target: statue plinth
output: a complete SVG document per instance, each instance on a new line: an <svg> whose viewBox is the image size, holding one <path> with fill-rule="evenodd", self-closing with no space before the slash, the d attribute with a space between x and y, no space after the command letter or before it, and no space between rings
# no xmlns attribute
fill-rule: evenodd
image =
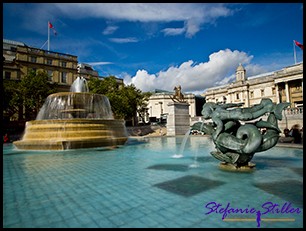
<svg viewBox="0 0 306 231"><path fill-rule="evenodd" d="M255 164L250 162L246 165L240 166L239 167L233 164L225 162L221 162L219 166L220 169L223 170L227 171L242 172L253 172L255 169L256 164L255 166Z"/></svg>
<svg viewBox="0 0 306 231"><path fill-rule="evenodd" d="M169 114L167 118L167 136L184 135L189 129L190 131L190 121L189 108L190 104L186 103L176 102L172 102L168 104L169 110Z"/></svg>

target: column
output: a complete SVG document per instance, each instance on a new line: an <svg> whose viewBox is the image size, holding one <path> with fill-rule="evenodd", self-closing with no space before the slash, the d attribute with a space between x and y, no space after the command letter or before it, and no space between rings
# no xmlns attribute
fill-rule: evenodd
<svg viewBox="0 0 306 231"><path fill-rule="evenodd" d="M289 92L288 82L285 82L285 90L286 98L286 102L290 102L291 103L290 101L290 97Z"/></svg>
<svg viewBox="0 0 306 231"><path fill-rule="evenodd" d="M279 88L277 83L276 86L276 103L279 104L280 103L279 92Z"/></svg>
<svg viewBox="0 0 306 231"><path fill-rule="evenodd" d="M245 107L249 107L250 103L249 102L249 91L248 88L245 92L246 96L246 103Z"/></svg>

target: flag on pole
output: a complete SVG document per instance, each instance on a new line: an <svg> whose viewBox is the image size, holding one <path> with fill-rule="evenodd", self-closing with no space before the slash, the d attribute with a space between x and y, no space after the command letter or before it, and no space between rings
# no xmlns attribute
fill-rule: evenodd
<svg viewBox="0 0 306 231"><path fill-rule="evenodd" d="M300 43L295 40L294 41L295 45L299 47L303 50L303 44Z"/></svg>
<svg viewBox="0 0 306 231"><path fill-rule="evenodd" d="M54 27L51 23L52 22L48 22L50 30L51 29L53 29L54 35L57 35L57 33Z"/></svg>

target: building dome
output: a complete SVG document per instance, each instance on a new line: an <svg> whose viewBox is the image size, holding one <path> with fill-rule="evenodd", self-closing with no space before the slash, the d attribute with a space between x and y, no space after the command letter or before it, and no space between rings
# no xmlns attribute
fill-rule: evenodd
<svg viewBox="0 0 306 231"><path fill-rule="evenodd" d="M236 70L237 71L245 71L245 70L241 63L240 63Z"/></svg>

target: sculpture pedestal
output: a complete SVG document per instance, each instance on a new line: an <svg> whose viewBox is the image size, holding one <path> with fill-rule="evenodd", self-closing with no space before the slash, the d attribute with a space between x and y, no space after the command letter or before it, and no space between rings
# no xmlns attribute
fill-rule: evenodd
<svg viewBox="0 0 306 231"><path fill-rule="evenodd" d="M234 165L229 163L221 162L219 166L219 168L226 171L243 172L253 172L251 171L255 170L255 166L257 166L253 163L249 162L248 165L244 165L244 166L237 167Z"/></svg>
<svg viewBox="0 0 306 231"><path fill-rule="evenodd" d="M169 114L167 118L167 136L184 135L189 129L190 131L190 123L189 106L191 106L187 103L184 103L172 102L168 104L169 110Z"/></svg>

